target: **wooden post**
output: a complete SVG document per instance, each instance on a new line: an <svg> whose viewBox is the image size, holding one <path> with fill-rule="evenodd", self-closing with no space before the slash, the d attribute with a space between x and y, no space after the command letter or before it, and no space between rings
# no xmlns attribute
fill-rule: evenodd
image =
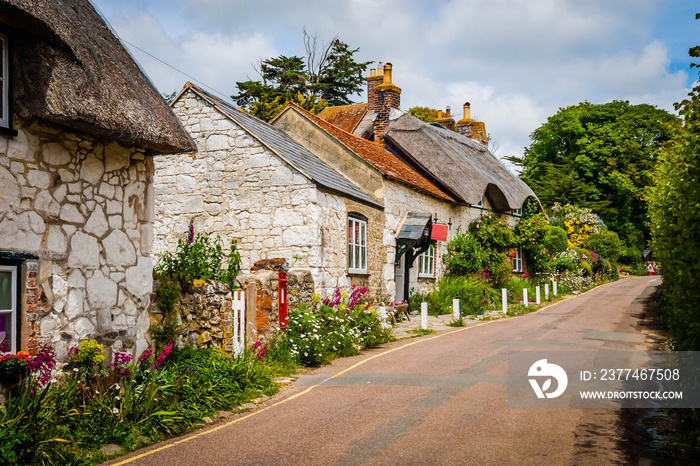
<svg viewBox="0 0 700 466"><path fill-rule="evenodd" d="M454 320L458 320L461 316L460 309L460 300L458 299L453 299L452 305L453 311L453 316Z"/></svg>
<svg viewBox="0 0 700 466"><path fill-rule="evenodd" d="M553 281L553 294L556 298L557 294L557 282L555 281Z"/></svg>
<svg viewBox="0 0 700 466"><path fill-rule="evenodd" d="M427 329L428 327L428 306L427 302L422 302L421 305L421 329Z"/></svg>
<svg viewBox="0 0 700 466"><path fill-rule="evenodd" d="M251 283L247 285L246 292L246 318L245 341L252 345L255 343L257 330L256 321L256 313L257 309L256 304L256 289L255 284Z"/></svg>
<svg viewBox="0 0 700 466"><path fill-rule="evenodd" d="M528 306L528 290L529 289L525 288L523 290L523 302L525 306Z"/></svg>
<svg viewBox="0 0 700 466"><path fill-rule="evenodd" d="M540 287L538 284L536 287L536 304L539 305L541 304L540 293Z"/></svg>
<svg viewBox="0 0 700 466"><path fill-rule="evenodd" d="M547 301L549 300L549 284L546 284L544 285L545 301Z"/></svg>
<svg viewBox="0 0 700 466"><path fill-rule="evenodd" d="M507 314L507 290L506 288L502 288L502 312L505 314Z"/></svg>

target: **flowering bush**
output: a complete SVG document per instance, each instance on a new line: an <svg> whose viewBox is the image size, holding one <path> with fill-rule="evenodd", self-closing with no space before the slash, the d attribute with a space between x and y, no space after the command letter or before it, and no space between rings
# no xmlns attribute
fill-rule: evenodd
<svg viewBox="0 0 700 466"><path fill-rule="evenodd" d="M336 289L333 295L322 302L317 294L310 304L303 303L290 312L286 337L286 342L293 357L300 365L322 365L337 357L357 354L360 350L377 346L391 340L391 327L388 314L359 301L366 293L367 289L354 286L349 290Z"/></svg>
<svg viewBox="0 0 700 466"><path fill-rule="evenodd" d="M95 340L85 340L80 342L77 346L72 347L69 351L70 362L80 375L84 377L91 377L103 372L103 367L104 357L102 353L104 347Z"/></svg>
<svg viewBox="0 0 700 466"><path fill-rule="evenodd" d="M579 207L569 204L563 206L559 203L555 202L551 209L553 214L549 221L554 225L564 228L568 236L569 247L573 248L580 247L586 243L590 234L598 233L604 230L605 226L597 215L593 213L591 209Z"/></svg>
<svg viewBox="0 0 700 466"><path fill-rule="evenodd" d="M528 268L538 279L544 279L550 275L552 266L552 255L545 245L545 238L550 227L543 213L538 213L521 219L514 229L516 242L523 250Z"/></svg>

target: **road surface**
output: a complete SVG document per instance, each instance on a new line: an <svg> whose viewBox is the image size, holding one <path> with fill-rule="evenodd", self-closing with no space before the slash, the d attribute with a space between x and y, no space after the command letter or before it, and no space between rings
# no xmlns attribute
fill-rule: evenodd
<svg viewBox="0 0 700 466"><path fill-rule="evenodd" d="M655 349L659 339L650 324L649 300L660 284L659 277L633 277L601 286L579 296L562 301L536 313L515 318L492 321L414 339L398 341L356 357L345 358L298 378L294 385L251 412L239 414L197 432L134 452L108 464L169 465L278 465L503 464L603 464L636 462L623 420L628 413L612 409L509 409L507 393L507 354L509 350L536 350Z"/></svg>

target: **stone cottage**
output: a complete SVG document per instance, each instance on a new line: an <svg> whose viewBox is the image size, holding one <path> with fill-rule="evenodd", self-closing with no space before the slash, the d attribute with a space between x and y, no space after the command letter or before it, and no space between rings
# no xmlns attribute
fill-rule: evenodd
<svg viewBox="0 0 700 466"><path fill-rule="evenodd" d="M353 242L353 253L358 255L349 276L347 261L348 248L346 224L349 213L357 219L357 229L364 234L381 237L384 221L380 174L369 174L364 190L286 134L188 82L170 106L197 144L197 151L189 154L160 157L155 160L156 173L154 178L156 214L154 252L158 254L175 248L178 238L192 224L197 231L220 235L225 244L236 240L242 259L242 272L246 275L259 260L282 258L291 268L310 269L317 292L330 293L338 286L348 286L352 283L378 290L385 253L382 243Z"/></svg>
<svg viewBox="0 0 700 466"><path fill-rule="evenodd" d="M96 338L113 350L123 350L138 354L146 348L152 282L153 192L154 154L193 151L195 146L177 118L88 0L8 0L0 2L1 91L0 115L0 340L8 340L10 351L34 350L47 343L53 344L59 359L65 359L68 348L84 338Z"/></svg>

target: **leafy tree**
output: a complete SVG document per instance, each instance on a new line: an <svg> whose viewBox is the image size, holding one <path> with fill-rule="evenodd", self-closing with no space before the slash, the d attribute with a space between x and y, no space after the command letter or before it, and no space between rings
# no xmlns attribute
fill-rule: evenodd
<svg viewBox="0 0 700 466"><path fill-rule="evenodd" d="M677 118L665 111L648 104L631 105L626 100L597 105L587 102L561 109L531 135L532 144L526 149L524 158L516 161L523 166L523 180L531 186L543 204L549 208L556 202L590 208L599 214L611 230L616 231L630 243L642 245L649 235L645 223L647 216L647 205L644 199L645 191L653 183L652 174L660 145L669 139L670 131L678 125Z"/></svg>
<svg viewBox="0 0 700 466"><path fill-rule="evenodd" d="M311 36L304 30L305 57L283 55L262 59L255 65L255 70L261 79L236 82L239 93L232 97L238 105L260 119L267 121L277 113L289 102L293 102L314 113L318 113L328 105L341 105L351 103L350 96L359 93L363 88L364 79L363 74L370 62L357 62L353 56L360 49L352 49L336 37L328 44L319 45L318 36Z"/></svg>
<svg viewBox="0 0 700 466"><path fill-rule="evenodd" d="M700 190L700 85L696 84L686 99L676 106L682 119L682 126L670 126L671 138L663 147L655 176L655 183L649 198L652 240L655 259L661 263L665 306L664 313L675 342L675 350L700 350L700 295L697 291L700 286ZM689 52L692 57L700 58L700 47L692 47Z"/></svg>
<svg viewBox="0 0 700 466"><path fill-rule="evenodd" d="M409 109L408 113L420 120L428 123L436 121L438 117L438 110L428 107L423 107L417 106Z"/></svg>

